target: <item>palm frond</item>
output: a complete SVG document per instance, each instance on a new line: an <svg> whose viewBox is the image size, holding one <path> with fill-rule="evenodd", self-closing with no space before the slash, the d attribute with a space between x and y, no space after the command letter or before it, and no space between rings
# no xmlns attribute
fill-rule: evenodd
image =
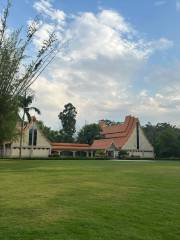
<svg viewBox="0 0 180 240"><path fill-rule="evenodd" d="M38 114L40 115L41 113L39 109L35 107L30 107L29 110L33 110Z"/></svg>
<svg viewBox="0 0 180 240"><path fill-rule="evenodd" d="M30 96L23 95L25 96L19 96L19 106L22 108L26 108L30 105L31 105L34 99L34 95L28 95Z"/></svg>

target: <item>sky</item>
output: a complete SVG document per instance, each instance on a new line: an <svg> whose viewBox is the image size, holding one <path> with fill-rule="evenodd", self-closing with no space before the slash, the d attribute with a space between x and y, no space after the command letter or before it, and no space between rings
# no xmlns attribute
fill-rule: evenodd
<svg viewBox="0 0 180 240"><path fill-rule="evenodd" d="M180 30L179 26L180 18L180 0L82 0L13 0L9 23L10 28L15 28L21 26L25 29L29 21L40 14L41 22L40 28L33 42L33 46L37 50L50 31L55 31L59 42L67 43L61 49L58 55L34 84L32 88L35 92L36 98L34 104L39 107L42 113L40 117L47 125L55 129L60 127L58 115L66 103L70 102L78 109L77 124L78 128L88 123L96 122L101 119L110 119L116 121L123 121L125 116L130 114L139 118L142 124L149 122L154 124L158 122L168 122L180 126ZM1 10L6 0L0 2Z"/></svg>

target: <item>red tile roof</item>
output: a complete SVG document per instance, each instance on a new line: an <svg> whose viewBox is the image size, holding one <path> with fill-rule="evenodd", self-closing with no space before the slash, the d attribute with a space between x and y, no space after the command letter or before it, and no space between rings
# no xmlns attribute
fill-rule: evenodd
<svg viewBox="0 0 180 240"><path fill-rule="evenodd" d="M113 126L108 126L102 123L102 120L101 123L101 128L102 132L101 132L104 138L104 139L99 140L94 142L92 146L93 146L94 150L96 147L98 150L99 146L103 147L109 146L108 143L110 144L114 143L115 146L120 149L120 148L124 147L123 146L127 141L131 135L133 131L136 126L136 123L140 121L136 118L131 116L127 116L125 119L124 123L112 125Z"/></svg>
<svg viewBox="0 0 180 240"><path fill-rule="evenodd" d="M140 121L136 118L132 116L127 116L125 119L124 123L118 124L117 124L110 126L105 125L101 120L101 122L100 126L102 131L101 132L103 139L98 140L94 140L93 144L91 145L85 144L65 143L52 143L52 150L66 150L68 151L75 150L79 151L84 150L108 149L109 148L114 144L115 148L120 149L123 147L128 140L136 126L136 123Z"/></svg>
<svg viewBox="0 0 180 240"><path fill-rule="evenodd" d="M102 149L106 149L110 148L113 143L115 145L114 141L111 139L100 139L98 140L94 140L93 144L91 145L91 149L95 149L93 150L97 149L99 150Z"/></svg>
<svg viewBox="0 0 180 240"><path fill-rule="evenodd" d="M70 150L68 151L75 150L89 150L90 146L89 144L83 144L67 143L51 143L52 147L52 150L68 150L66 151Z"/></svg>

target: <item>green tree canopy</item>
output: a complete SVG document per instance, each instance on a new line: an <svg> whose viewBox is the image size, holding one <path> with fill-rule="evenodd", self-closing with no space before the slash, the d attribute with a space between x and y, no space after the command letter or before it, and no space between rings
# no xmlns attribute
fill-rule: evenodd
<svg viewBox="0 0 180 240"><path fill-rule="evenodd" d="M91 124L90 124L83 126L85 127L82 127L78 133L77 140L77 142L81 143L92 144L95 139L99 139L101 138L100 129L99 125L95 123Z"/></svg>
<svg viewBox="0 0 180 240"><path fill-rule="evenodd" d="M73 135L75 134L76 130L76 117L77 113L76 109L73 105L72 103L69 103L64 106L64 109L58 116L61 121L62 126L62 130L60 131L63 137L63 141L66 142L73 142L74 140Z"/></svg>
<svg viewBox="0 0 180 240"><path fill-rule="evenodd" d="M165 157L179 157L180 155L180 142L178 139L178 135L174 132L172 128L166 128L161 131L156 141L156 151L158 156Z"/></svg>
<svg viewBox="0 0 180 240"><path fill-rule="evenodd" d="M117 125L115 124L120 124L122 122L118 122L107 119L102 119L104 120L100 120L102 121L108 126Z"/></svg>
<svg viewBox="0 0 180 240"><path fill-rule="evenodd" d="M0 95L0 144L2 144L2 143L10 140L11 139L15 138L18 133L16 130L16 126L18 118L18 104L16 101L15 103L11 101L8 97L3 97L3 99Z"/></svg>
<svg viewBox="0 0 180 240"><path fill-rule="evenodd" d="M180 129L175 126L173 126L168 123L158 123L157 125L153 125L150 123L149 123L145 125L144 130L146 134L146 135L153 146L157 157L180 157Z"/></svg>

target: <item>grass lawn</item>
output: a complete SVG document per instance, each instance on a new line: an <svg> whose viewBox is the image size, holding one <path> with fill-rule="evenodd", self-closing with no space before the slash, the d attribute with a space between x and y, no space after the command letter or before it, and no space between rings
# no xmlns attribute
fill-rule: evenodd
<svg viewBox="0 0 180 240"><path fill-rule="evenodd" d="M122 240L142 240L171 240L180 239L180 162L141 162L99 161L56 161L52 160L48 161L32 161L0 160L0 239L5 240Z"/></svg>

